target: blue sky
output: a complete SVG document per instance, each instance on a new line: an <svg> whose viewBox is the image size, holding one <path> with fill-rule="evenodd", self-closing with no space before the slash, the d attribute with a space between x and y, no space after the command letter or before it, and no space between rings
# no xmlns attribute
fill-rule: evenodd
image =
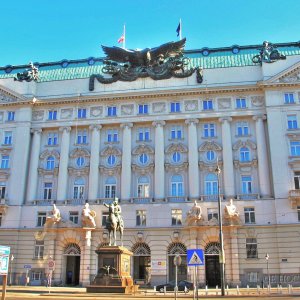
<svg viewBox="0 0 300 300"><path fill-rule="evenodd" d="M300 40L300 24L299 20L300 0L149 0L23 0L0 0L1 23L0 28L0 66L26 64L30 61L39 62L59 61L63 59L75 59L104 56L100 45L118 46L117 41L122 34L124 22L126 26L126 47L131 49L153 47L172 40L177 40L176 30L180 17L182 21L182 34L187 38L186 49L199 49L203 47L223 47L221 46L260 44L265 40L273 42L295 42Z"/></svg>

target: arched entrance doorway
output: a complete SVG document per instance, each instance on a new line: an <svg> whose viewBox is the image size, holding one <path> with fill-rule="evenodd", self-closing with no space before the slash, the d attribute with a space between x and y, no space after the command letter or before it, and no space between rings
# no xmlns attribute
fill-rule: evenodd
<svg viewBox="0 0 300 300"><path fill-rule="evenodd" d="M80 248L77 244L73 243L71 243L66 246L64 250L64 253L66 265L66 270L65 279L66 277L65 283L68 285L79 285L80 271L80 258L81 252Z"/></svg>
<svg viewBox="0 0 300 300"><path fill-rule="evenodd" d="M220 245L219 243L213 242L214 243L209 243L205 248L205 265L206 281L206 285L209 287L213 287L220 286L221 284L221 280L220 265L219 261Z"/></svg>
<svg viewBox="0 0 300 300"><path fill-rule="evenodd" d="M174 258L176 254L179 254L182 260L181 264L178 268L178 281L187 279L187 255L186 257L187 250L185 245L181 243L172 243L168 248L168 259L169 281L175 280L175 271L176 269L174 263Z"/></svg>
<svg viewBox="0 0 300 300"><path fill-rule="evenodd" d="M144 282L145 285L150 284L151 264L151 251L149 246L145 243L137 243L132 247L133 257L133 279L137 281Z"/></svg>

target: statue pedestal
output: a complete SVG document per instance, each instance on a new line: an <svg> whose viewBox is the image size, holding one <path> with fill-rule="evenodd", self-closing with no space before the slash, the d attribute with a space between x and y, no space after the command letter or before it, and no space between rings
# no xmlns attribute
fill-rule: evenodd
<svg viewBox="0 0 300 300"><path fill-rule="evenodd" d="M106 246L100 248L95 251L98 255L98 273L95 278L91 285L87 286L86 289L88 293L132 293L137 290L138 286L133 284L133 280L130 275L130 266L132 253L127 248L118 246Z"/></svg>

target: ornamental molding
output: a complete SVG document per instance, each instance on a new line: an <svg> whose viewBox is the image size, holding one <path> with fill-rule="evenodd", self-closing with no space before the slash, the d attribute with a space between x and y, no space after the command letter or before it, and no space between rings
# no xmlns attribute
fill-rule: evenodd
<svg viewBox="0 0 300 300"><path fill-rule="evenodd" d="M89 168L87 165L86 167L80 168L68 167L68 171L69 175L78 176L76 177L87 175L89 174Z"/></svg>
<svg viewBox="0 0 300 300"><path fill-rule="evenodd" d="M10 174L10 170L8 169L3 169L1 170L0 171L0 179L3 180L7 180L9 178Z"/></svg>
<svg viewBox="0 0 300 300"><path fill-rule="evenodd" d="M60 153L56 150L51 150L51 151L47 149L40 154L40 159L43 160L47 157L52 156L54 156L56 160L57 161L58 161L60 157Z"/></svg>
<svg viewBox="0 0 300 300"><path fill-rule="evenodd" d="M103 107L101 106L94 106L96 107L91 107L90 110L90 117L97 117L102 116L103 112Z"/></svg>
<svg viewBox="0 0 300 300"><path fill-rule="evenodd" d="M110 155L121 156L122 154L121 150L116 147L112 146L113 145L109 145L101 151L100 155L103 157L109 156Z"/></svg>
<svg viewBox="0 0 300 300"><path fill-rule="evenodd" d="M184 101L185 112L186 111L198 111L199 107L198 100L186 100L188 101Z"/></svg>
<svg viewBox="0 0 300 300"><path fill-rule="evenodd" d="M101 165L99 166L100 172L104 174L104 175L111 176L120 175L122 167L121 168L121 164L119 164L114 166L110 168L109 168L103 165Z"/></svg>
<svg viewBox="0 0 300 300"><path fill-rule="evenodd" d="M255 143L248 139L245 141L239 140L233 145L232 149L235 151L236 151L241 148L244 147L248 147L253 150L256 150L257 147Z"/></svg>
<svg viewBox="0 0 300 300"><path fill-rule="evenodd" d="M299 168L300 166L300 157L293 157L289 156L289 160L288 162L289 166L293 167L291 168L297 168L295 167Z"/></svg>
<svg viewBox="0 0 300 300"><path fill-rule="evenodd" d="M173 165L175 164L165 163L165 168L166 172L173 172L177 173L179 172L186 171L188 167L188 162L182 162L184 163Z"/></svg>
<svg viewBox="0 0 300 300"><path fill-rule="evenodd" d="M0 150L0 154L3 155L10 155L11 150L12 152L12 147L1 147Z"/></svg>
<svg viewBox="0 0 300 300"><path fill-rule="evenodd" d="M213 172L214 174L216 167L216 163L207 163L203 161L201 161L200 160L199 165L201 171L205 171L211 173ZM223 162L224 161L220 160L219 159L218 164L220 167L223 166Z"/></svg>
<svg viewBox="0 0 300 300"><path fill-rule="evenodd" d="M257 168L258 164L258 163L257 159L254 158L253 160L246 162L242 162L238 160L234 160L233 163L235 168L238 169L239 169L244 172L247 172L252 170L252 168Z"/></svg>
<svg viewBox="0 0 300 300"><path fill-rule="evenodd" d="M221 146L214 141L207 141L203 143L198 149L199 152L204 152L212 150L213 151L222 151L222 146Z"/></svg>
<svg viewBox="0 0 300 300"><path fill-rule="evenodd" d="M79 157L84 157L88 158L90 157L90 153L87 149L81 148L75 148L75 149L71 151L70 155L69 155L71 159L73 159Z"/></svg>
<svg viewBox="0 0 300 300"><path fill-rule="evenodd" d="M256 95L258 96L252 96L250 97L252 106L256 107L260 107L264 106L265 102L265 97L261 95Z"/></svg>
<svg viewBox="0 0 300 300"><path fill-rule="evenodd" d="M133 115L134 111L134 105L132 104L123 104L125 105L121 105L121 115L125 116L128 115Z"/></svg>
<svg viewBox="0 0 300 300"><path fill-rule="evenodd" d="M300 132L296 132L298 131L294 132L290 132L286 134L289 139L292 140L298 140L300 137Z"/></svg>
<svg viewBox="0 0 300 300"><path fill-rule="evenodd" d="M162 113L166 112L166 103L164 102L155 102L157 103L152 103L152 112L155 113Z"/></svg>
<svg viewBox="0 0 300 300"><path fill-rule="evenodd" d="M72 118L73 114L73 108L67 108L65 109L61 109L61 111L60 115L61 119L68 119Z"/></svg>
<svg viewBox="0 0 300 300"><path fill-rule="evenodd" d="M60 168L56 167L52 170L50 170L43 168L38 168L38 174L42 176L58 176L58 173L59 169Z"/></svg>
<svg viewBox="0 0 300 300"><path fill-rule="evenodd" d="M0 104L13 103L18 102L29 101L29 99L14 91L1 85L0 86Z"/></svg>
<svg viewBox="0 0 300 300"><path fill-rule="evenodd" d="M135 155L139 155L145 153L150 155L154 154L154 151L152 147L148 145L144 144L142 144L133 149L132 154Z"/></svg>
<svg viewBox="0 0 300 300"><path fill-rule="evenodd" d="M43 120L44 116L44 110L36 110L38 111L33 111L32 116L32 120L35 121L39 121Z"/></svg>
<svg viewBox="0 0 300 300"><path fill-rule="evenodd" d="M151 163L146 166L141 166L136 164L132 164L132 171L133 171L140 174L141 175L145 175L151 173L153 173L154 167L154 163Z"/></svg>
<svg viewBox="0 0 300 300"><path fill-rule="evenodd" d="M186 153L188 152L188 147L181 143L175 144L173 143L171 144L166 148L165 152L166 154L170 154L175 152Z"/></svg>
<svg viewBox="0 0 300 300"><path fill-rule="evenodd" d="M218 105L218 109L231 109L232 105L231 102L231 98L218 98L217 101Z"/></svg>

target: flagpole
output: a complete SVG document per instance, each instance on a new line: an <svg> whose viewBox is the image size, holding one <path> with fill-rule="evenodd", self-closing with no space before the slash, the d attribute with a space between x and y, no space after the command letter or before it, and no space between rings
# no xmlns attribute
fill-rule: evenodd
<svg viewBox="0 0 300 300"><path fill-rule="evenodd" d="M126 47L126 36L125 23L124 25L123 34L124 38L123 43L123 49L127 48Z"/></svg>

